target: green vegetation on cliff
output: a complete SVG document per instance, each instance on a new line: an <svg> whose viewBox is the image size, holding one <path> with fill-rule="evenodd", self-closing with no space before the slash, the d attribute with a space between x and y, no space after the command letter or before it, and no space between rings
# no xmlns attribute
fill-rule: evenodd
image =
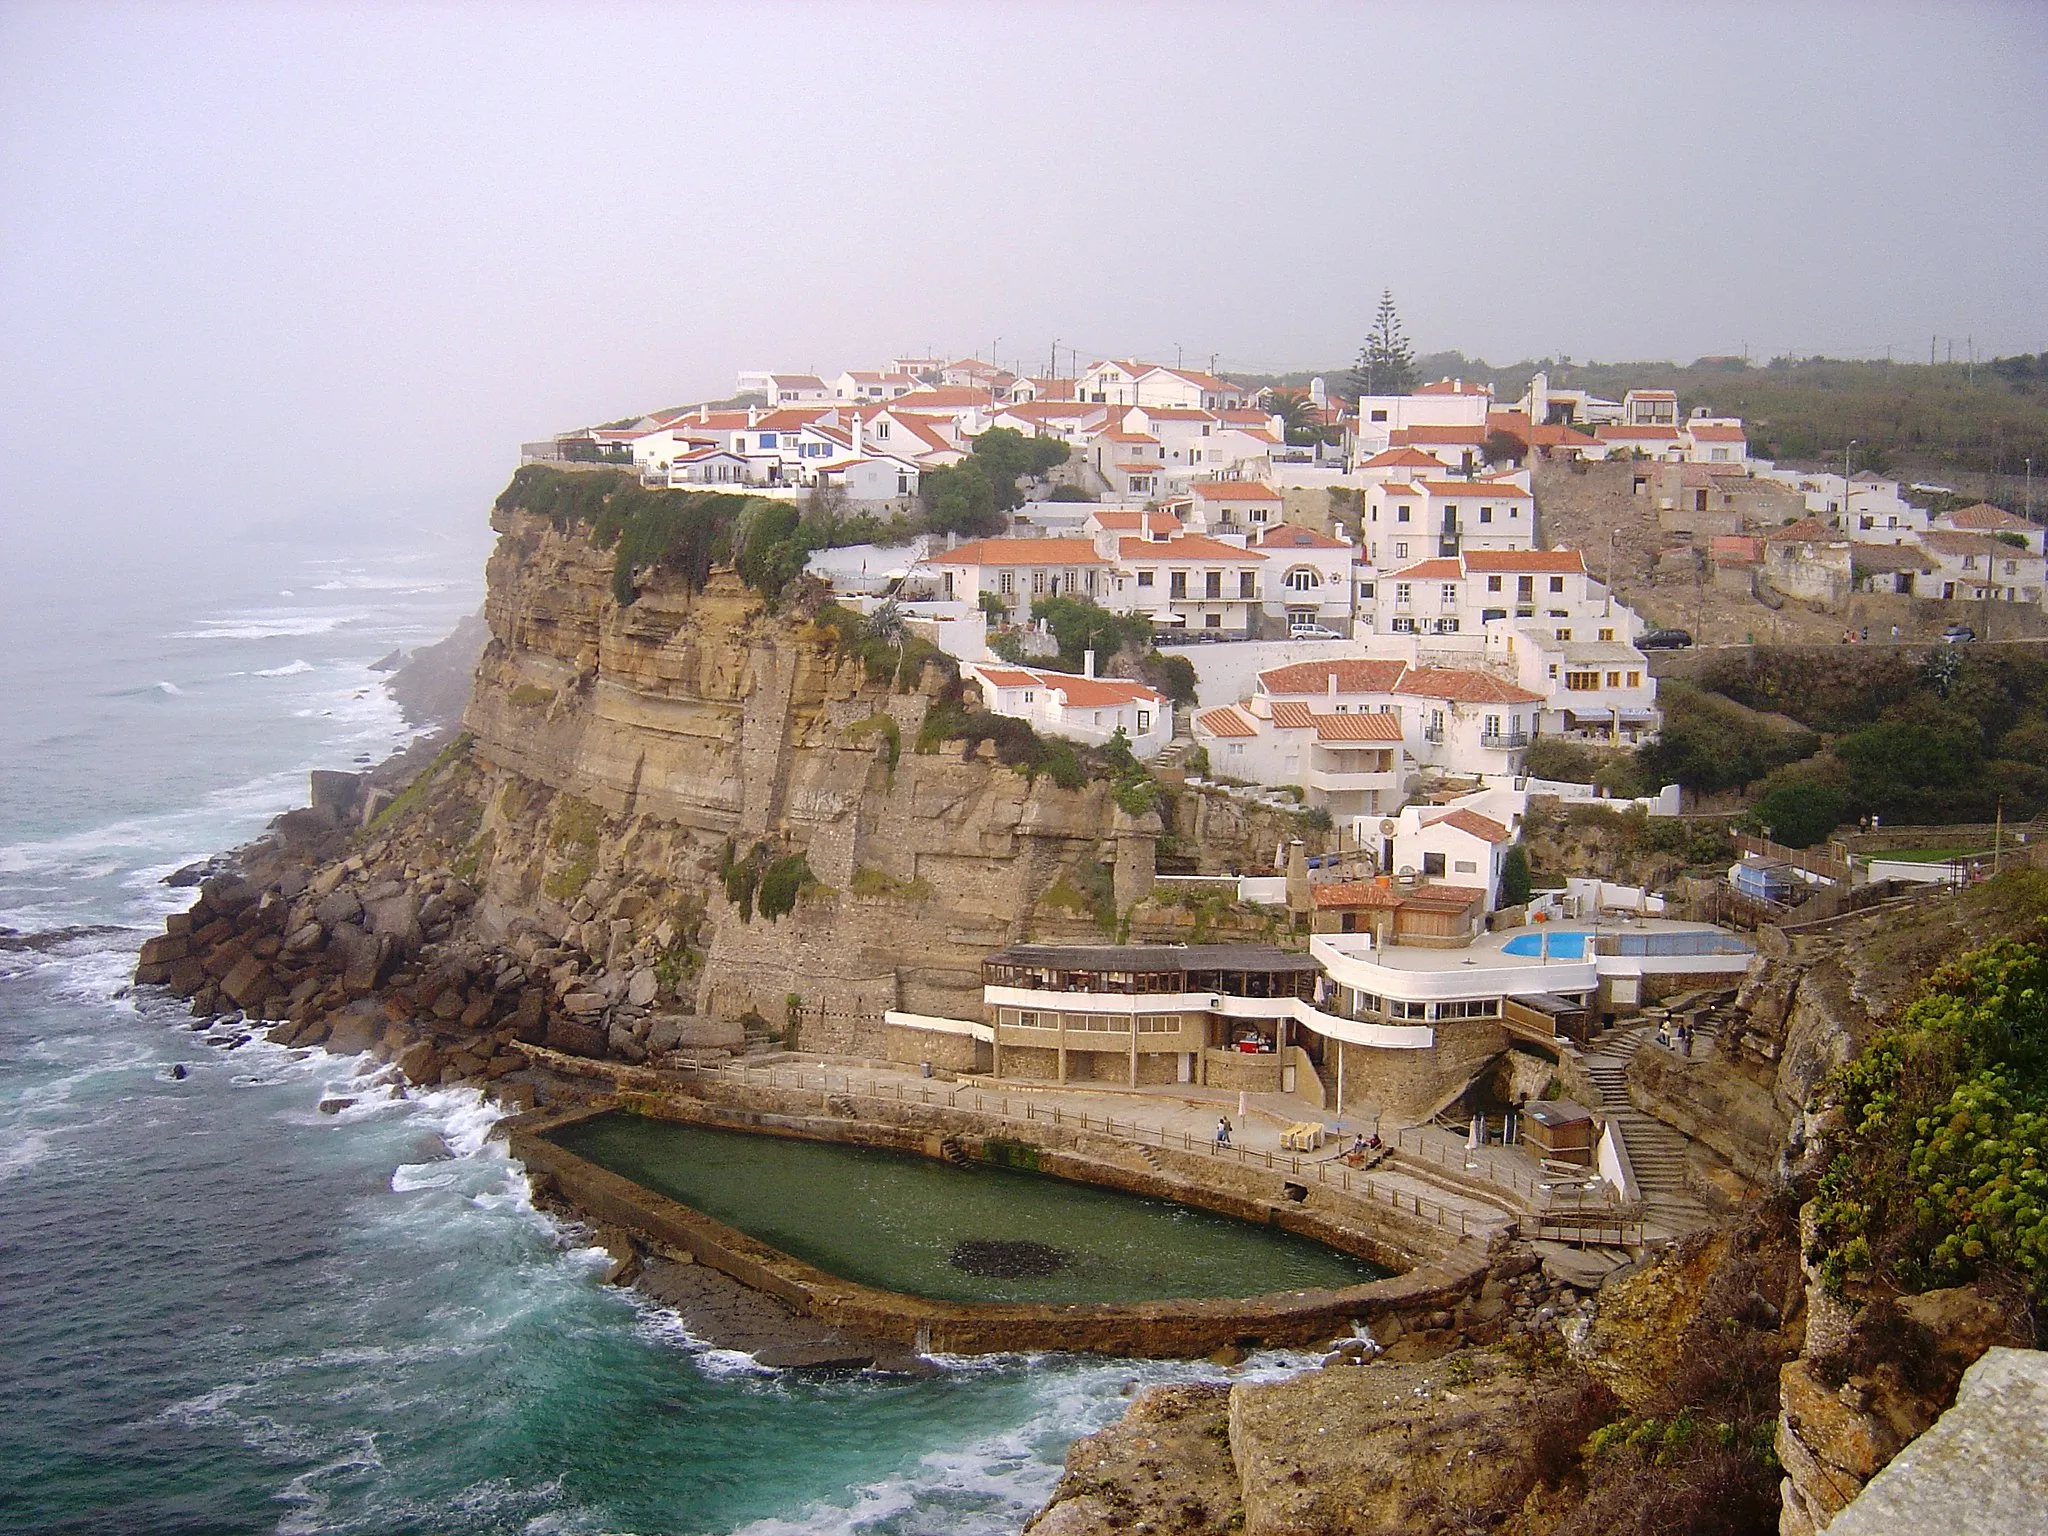
<svg viewBox="0 0 2048 1536"><path fill-rule="evenodd" d="M1836 1289L1852 1279L1876 1278L1910 1292L1989 1278L2023 1286L2037 1305L2048 1298L2048 928L2038 923L2025 939L2000 939L1937 969L1926 991L1858 1057L1830 1075L1819 1095L1839 1123L1829 1134L1830 1161L1816 1194L1816 1249L1824 1280ZM2028 869L2000 877L2009 898L2034 913L2048 911L2048 875Z"/></svg>

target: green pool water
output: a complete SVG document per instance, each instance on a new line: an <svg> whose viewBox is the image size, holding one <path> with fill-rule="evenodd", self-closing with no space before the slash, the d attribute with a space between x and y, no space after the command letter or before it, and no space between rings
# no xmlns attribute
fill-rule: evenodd
<svg viewBox="0 0 2048 1536"><path fill-rule="evenodd" d="M1386 1271L1310 1240L1197 1209L1030 1173L979 1166L966 1170L917 1155L701 1128L614 1112L561 1129L551 1138L572 1152L836 1275L868 1285L921 1297L960 1302L1132 1302L1177 1297L1239 1297L1294 1289L1342 1287L1385 1276ZM997 1276L966 1271L953 1262L965 1244L1020 1242L1054 1250L1052 1273Z"/></svg>

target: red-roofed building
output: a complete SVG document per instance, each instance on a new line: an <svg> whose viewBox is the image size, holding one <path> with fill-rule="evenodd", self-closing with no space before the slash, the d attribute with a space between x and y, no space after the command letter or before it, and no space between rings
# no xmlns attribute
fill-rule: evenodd
<svg viewBox="0 0 2048 1536"><path fill-rule="evenodd" d="M1084 675L987 663L963 663L962 677L980 686L985 708L994 713L1025 720L1042 733L1097 746L1106 745L1120 729L1139 758L1153 758L1169 744L1174 734L1173 705L1162 694L1138 682L1093 676L1093 656Z"/></svg>
<svg viewBox="0 0 2048 1536"><path fill-rule="evenodd" d="M1712 466L1730 473L1745 471L1749 460L1746 431L1739 420L1731 418L1696 418L1684 423L1683 434L1687 446L1685 456L1688 462Z"/></svg>
<svg viewBox="0 0 2048 1536"><path fill-rule="evenodd" d="M1490 387L1462 380L1443 380L1406 395L1360 397L1353 437L1353 462L1359 465L1388 450L1405 445L1452 449L1453 456L1441 460L1451 467L1463 467L1463 454L1470 450L1475 465L1485 437L1492 398Z"/></svg>
<svg viewBox="0 0 2048 1536"><path fill-rule="evenodd" d="M2007 535L2021 539L2027 550L2038 555L2044 553L2044 536L2048 536L2048 529L1988 503L1979 503L1971 506L1938 514L1931 520L1934 529L1996 536Z"/></svg>
<svg viewBox="0 0 2048 1536"><path fill-rule="evenodd" d="M1458 480L1424 478L1394 479L1367 487L1363 496L1361 543L1369 563L1381 569L1396 568L1425 558L1454 557L1467 550L1531 548L1536 534L1533 495L1514 479Z"/></svg>
<svg viewBox="0 0 2048 1536"><path fill-rule="evenodd" d="M1092 537L989 538L966 542L953 549L931 552L919 567L930 573L944 600L976 605L983 594L994 594L1015 622L1029 623L1033 598L1065 595L1084 597L1117 611L1129 611L1131 604L1120 590L1118 577Z"/></svg>
<svg viewBox="0 0 2048 1536"><path fill-rule="evenodd" d="M1674 391L1654 389L1639 389L1626 392L1622 402L1622 425L1631 427L1658 426L1676 428L1679 424L1679 407L1678 398Z"/></svg>
<svg viewBox="0 0 2048 1536"><path fill-rule="evenodd" d="M1689 440L1674 426L1650 425L1606 424L1597 428L1596 435L1610 458L1639 456L1652 459L1679 462L1686 460Z"/></svg>
<svg viewBox="0 0 2048 1536"><path fill-rule="evenodd" d="M1353 572L1357 551L1353 544L1307 528L1281 523L1266 527L1247 547L1270 557L1267 576L1265 611L1269 619L1286 624L1289 633L1304 625L1314 625L1347 637L1351 634L1353 611Z"/></svg>
<svg viewBox="0 0 2048 1536"><path fill-rule="evenodd" d="M1160 630L1201 631L1238 638L1256 635L1264 597L1262 573L1269 556L1238 543L1182 532L1168 538L1117 536L1113 555L1127 608L1149 615Z"/></svg>

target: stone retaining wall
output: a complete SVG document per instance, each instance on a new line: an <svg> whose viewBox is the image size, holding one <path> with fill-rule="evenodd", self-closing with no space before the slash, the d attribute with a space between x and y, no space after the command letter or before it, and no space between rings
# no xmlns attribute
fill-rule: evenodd
<svg viewBox="0 0 2048 1536"><path fill-rule="evenodd" d="M1345 1331L1356 1321L1414 1327L1478 1292L1488 1271L1488 1244L1482 1236L1428 1243L1437 1233L1425 1223L1312 1184L1306 1200L1289 1200L1282 1178L1161 1148L1156 1170L1107 1161L1090 1141L1129 1151L1114 1139L1030 1126L1041 1173L1191 1204L1307 1236L1387 1266L1411 1263L1417 1250L1441 1250L1409 1272L1359 1286L1236 1299L1184 1299L1134 1304L954 1304L885 1292L834 1277L583 1159L548 1139L548 1132L612 1105L597 1108L519 1116L502 1127L514 1153L531 1171L551 1179L567 1203L596 1220L628 1228L661 1252L689 1256L832 1326L932 1351L970 1354L1051 1348L1137 1357L1193 1357L1230 1345L1309 1343ZM940 1155L943 1142L956 1140L971 1156L988 1157L990 1140L1015 1144L1022 1137L986 1137L979 1126L959 1135L942 1124L787 1113L673 1093L624 1090L615 1099L620 1108L727 1128ZM924 1105L904 1105L936 1120L979 1118ZM757 1101L771 1091L749 1089Z"/></svg>

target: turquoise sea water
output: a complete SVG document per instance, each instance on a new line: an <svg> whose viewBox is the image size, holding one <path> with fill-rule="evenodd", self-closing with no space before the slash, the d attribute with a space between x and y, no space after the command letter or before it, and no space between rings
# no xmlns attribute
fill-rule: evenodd
<svg viewBox="0 0 2048 1536"><path fill-rule="evenodd" d="M0 720L0 925L28 936L70 926L112 925L53 947L0 947L0 1531L17 1532L1013 1532L1053 1485L1067 1440L1116 1416L1135 1383L1214 1373L1199 1366L1048 1360L963 1362L934 1381L784 1377L693 1341L671 1315L599 1283L604 1260L530 1205L522 1178L484 1134L492 1113L465 1091L403 1097L364 1063L191 1033L180 1009L123 989L141 938L188 898L157 883L169 869L252 836L272 813L303 801L305 770L384 752L404 734L366 665L393 646L435 639L480 598L478 549L275 545L240 551L238 566L95 557L91 603L62 602L20 570L0 569L0 643L11 665ZM337 1090L361 1101L336 1117L314 1107Z"/></svg>
<svg viewBox="0 0 2048 1536"><path fill-rule="evenodd" d="M1343 1287L1382 1277L1385 1271L1310 1240L1197 1209L1018 1171L960 1168L911 1154L717 1130L616 1113L565 1127L552 1138L572 1151L821 1268L860 1283L919 1296L961 1302L1128 1302L1178 1297L1244 1296L1273 1291ZM1058 1250L1062 1267L1049 1275L1003 1278L976 1276L952 1262L962 1243L1034 1242Z"/></svg>

